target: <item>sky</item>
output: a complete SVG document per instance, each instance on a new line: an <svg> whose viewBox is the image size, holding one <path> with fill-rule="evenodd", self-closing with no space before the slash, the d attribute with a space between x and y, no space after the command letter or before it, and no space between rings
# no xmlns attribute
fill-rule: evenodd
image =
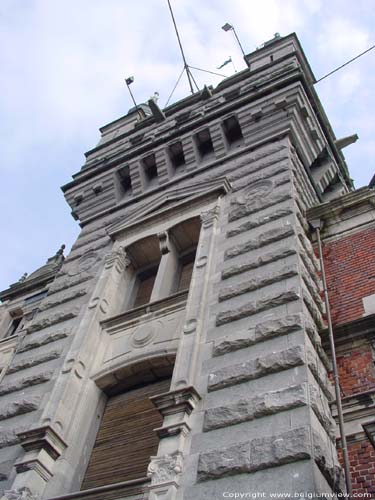
<svg viewBox="0 0 375 500"><path fill-rule="evenodd" d="M159 106L164 107L183 67L166 0L14 0L0 0L0 7L0 259L0 290L4 290L26 272L30 273L40 266L65 242L68 252L79 232L78 222L74 221L60 189L84 163L84 152L95 146L99 139L99 128L126 113L132 104L124 82L125 77L134 76L132 87L137 102L144 102L157 91L160 95ZM317 80L375 43L375 0L225 0L171 0L189 65L229 75L245 68L241 53L232 33L220 29L226 21L234 26L246 53L251 52L278 33L283 36L296 31ZM337 138L357 133L360 141L344 149L344 153L356 188L367 185L375 172L375 49L315 86ZM206 84L218 85L222 78L197 71L192 71L199 86ZM189 94L188 82L183 77L171 102ZM220 72L216 68L231 56L235 65L227 64Z"/></svg>

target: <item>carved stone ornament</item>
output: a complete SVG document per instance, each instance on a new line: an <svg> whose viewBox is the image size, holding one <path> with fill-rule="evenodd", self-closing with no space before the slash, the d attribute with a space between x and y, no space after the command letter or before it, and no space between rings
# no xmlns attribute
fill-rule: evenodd
<svg viewBox="0 0 375 500"><path fill-rule="evenodd" d="M12 490L5 490L4 495L1 500L40 500L40 496L32 494L29 488L25 487L21 488Z"/></svg>
<svg viewBox="0 0 375 500"><path fill-rule="evenodd" d="M151 461L148 467L147 475L151 478L151 482L152 486L167 483L173 482L177 483L178 477L182 473L183 467L183 458L182 453L178 452L176 454L170 455L167 454L159 457L157 456L151 457Z"/></svg>
<svg viewBox="0 0 375 500"><path fill-rule="evenodd" d="M163 232L158 233L158 235L160 250L163 255L168 253L170 252L169 243L169 236L167 231L163 231Z"/></svg>
<svg viewBox="0 0 375 500"><path fill-rule="evenodd" d="M118 272L120 272L127 268L131 263L130 259L127 255L124 247L120 246L118 250L114 250L113 252L108 253L105 257L105 268L108 269L115 265Z"/></svg>
<svg viewBox="0 0 375 500"><path fill-rule="evenodd" d="M218 219L219 211L220 210L218 205L208 210L201 213L200 217L202 222L202 226L205 228L211 227L213 225L214 221Z"/></svg>

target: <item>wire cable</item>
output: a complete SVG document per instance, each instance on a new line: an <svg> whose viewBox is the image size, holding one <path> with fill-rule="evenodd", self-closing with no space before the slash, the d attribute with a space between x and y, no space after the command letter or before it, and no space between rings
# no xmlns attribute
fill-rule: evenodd
<svg viewBox="0 0 375 500"><path fill-rule="evenodd" d="M178 79L171 93L168 98L168 99L165 105L164 104L164 108L167 107L181 79L185 71L185 67L184 67L178 78Z"/></svg>
<svg viewBox="0 0 375 500"><path fill-rule="evenodd" d="M373 45L363 52L346 62L337 68L333 70L316 81L315 84L318 83L329 76L330 76L341 69L367 53L375 48L375 45Z"/></svg>
<svg viewBox="0 0 375 500"><path fill-rule="evenodd" d="M192 66L189 66L190 68L200 71L204 72L218 76L222 76L221 77L227 78L227 75L221 74L207 70L206 70Z"/></svg>

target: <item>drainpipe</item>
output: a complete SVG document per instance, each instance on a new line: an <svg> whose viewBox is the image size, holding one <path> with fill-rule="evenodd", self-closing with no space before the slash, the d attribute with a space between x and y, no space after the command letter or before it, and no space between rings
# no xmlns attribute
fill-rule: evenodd
<svg viewBox="0 0 375 500"><path fill-rule="evenodd" d="M322 221L319 218L311 221L310 223L316 233L317 239L321 273L326 311L326 315L331 353L334 382L335 391L341 443L344 465L346 487L350 499L352 499L352 486L350 472L350 465L344 426L344 422L340 387L335 348L334 338L329 300L325 272L322 249L321 234Z"/></svg>

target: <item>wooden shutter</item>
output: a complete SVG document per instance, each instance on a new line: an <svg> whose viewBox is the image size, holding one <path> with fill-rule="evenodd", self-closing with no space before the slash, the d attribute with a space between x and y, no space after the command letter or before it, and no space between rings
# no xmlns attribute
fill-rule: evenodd
<svg viewBox="0 0 375 500"><path fill-rule="evenodd" d="M147 468L150 460L150 456L157 454L158 438L153 429L162 426L162 417L151 402L149 397L169 391L170 379L161 381L114 396L108 400L82 485L82 490L129 480L146 477Z"/></svg>

